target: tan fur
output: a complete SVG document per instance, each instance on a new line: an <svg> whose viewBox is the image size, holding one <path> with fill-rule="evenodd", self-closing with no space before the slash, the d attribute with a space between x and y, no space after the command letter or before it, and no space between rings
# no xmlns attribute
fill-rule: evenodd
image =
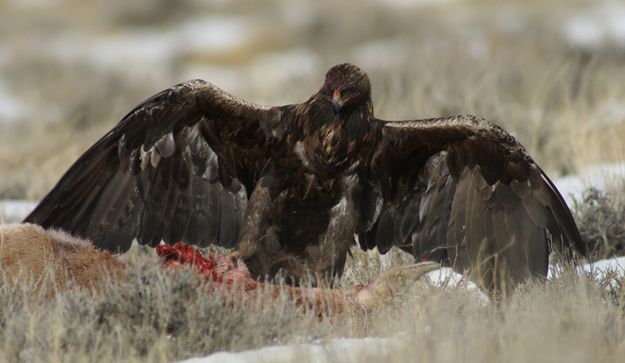
<svg viewBox="0 0 625 363"><path fill-rule="evenodd" d="M108 279L118 279L123 273L124 263L109 253L97 250L87 241L73 237L61 231L47 230L33 224L8 224L0 226L0 273L4 274L8 282L14 284L18 282L29 281L33 284L34 291L38 291L43 287L53 287L57 290L65 290L74 286L91 289L100 290Z"/></svg>
<svg viewBox="0 0 625 363"><path fill-rule="evenodd" d="M95 291L101 291L108 280L116 281L123 278L125 265L118 257L106 251L96 250L89 241L73 237L63 231L47 230L35 224L0 224L0 274L4 274L8 283L23 288L31 288L35 294L43 289L47 297L74 287L86 288ZM341 314L352 311L368 311L382 303L429 271L439 268L438 264L431 262L391 269L367 285L346 289L303 288L295 287L280 288L276 285L268 284L273 291L272 297L277 299L283 291L298 304L311 308L320 315ZM235 280L248 292L266 290L262 288L265 284L251 278L245 266L239 261L239 267L233 267L224 272L225 278ZM221 262L232 261L227 257L222 257Z"/></svg>

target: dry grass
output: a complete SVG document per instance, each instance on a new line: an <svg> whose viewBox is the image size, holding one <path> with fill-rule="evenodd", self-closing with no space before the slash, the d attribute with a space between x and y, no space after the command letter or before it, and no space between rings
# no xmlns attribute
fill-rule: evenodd
<svg viewBox="0 0 625 363"><path fill-rule="evenodd" d="M407 357L418 357L416 361L434 361L453 362L464 361L487 362L556 362L621 361L625 355L622 292L617 303L606 297L596 282L575 276L567 275L545 285L531 284L519 290L499 308L481 306L458 291L434 291L425 295L410 308L406 320L411 332L409 348L397 354L403 361Z"/></svg>
<svg viewBox="0 0 625 363"><path fill-rule="evenodd" d="M190 270L173 273L160 269L158 261L144 252L133 251L127 259L132 260L127 281L110 284L102 294L93 294L87 291L74 290L60 294L50 300L46 298L49 294L45 289L36 295L27 288L12 288L10 284L0 283L0 301L3 308L0 314L0 350L7 361L112 361L168 361L225 349L236 350L292 340L294 334L304 337L321 335L328 330L328 324L320 322L311 314L303 313L285 299L276 306L260 299L251 301L229 303L217 292L210 292Z"/></svg>
<svg viewBox="0 0 625 363"><path fill-rule="evenodd" d="M572 47L561 37L560 23L583 2L508 4L484 1L465 2L455 7L424 7L395 10L352 2L319 1L304 14L311 16L304 26L295 26L287 20L289 11L282 3L249 1L223 7L191 1L172 12L164 0L147 12L139 2L120 1L87 3L72 0L65 3L66 11L15 10L9 7L0 12L0 40L13 51L13 61L0 62L1 80L34 110L32 119L10 124L0 122L0 198L40 198L81 153L139 101L178 81L186 68L210 60L220 67L238 67L247 77L235 93L254 101L273 103L300 102L317 89L327 66L342 61L354 61L370 72L377 115L383 118L411 118L470 113L495 121L514 133L549 174L569 174L590 163L623 160L625 127L625 73L623 49L608 44L593 50ZM226 305L218 294L208 294L188 271L175 276L156 268L153 253L136 247L128 258L133 260L129 280L95 296L83 291L71 291L49 301L0 282L0 361L169 361L224 350L243 350L265 345L346 336L389 336L405 330L407 342L388 354L388 360L457 362L462 361L506 362L529 361L611 362L625 360L625 292L622 279L611 273L603 277L577 276L568 272L547 284L526 284L499 306L484 306L473 292L457 288L443 289L420 284L400 301L396 301L370 315L320 321L286 301L275 304L259 301ZM201 12L253 15L263 32L256 44L222 54L190 52L139 75L123 69L103 69L80 60L65 63L45 53L47 34L87 30L101 35L143 27L174 27L189 16ZM617 198L591 195L576 208L583 237L601 247L600 253L623 250L624 202ZM254 72L254 59L267 53L305 47L316 58L310 70L273 81L282 74ZM389 266L376 255L357 252L342 282L343 286L363 283ZM359 56L370 42L384 45L369 57ZM389 259L400 264L406 257L398 253Z"/></svg>
<svg viewBox="0 0 625 363"><path fill-rule="evenodd" d="M260 294L255 298L226 302L218 292L209 292L188 269L174 274L159 268L152 251L136 248L126 258L132 260L128 280L108 287L103 294L94 295L86 291L74 290L59 295L51 300L45 299L46 290L36 296L26 288L16 289L0 282L0 349L4 360L9 361L169 361L204 355L221 350L239 351L269 345L323 340L338 337L391 336L404 332L393 350L381 353L393 361L431 361L450 362L467 361L496 362L557 361L586 362L621 361L625 355L625 294L622 278L613 273L604 276L578 275L568 270L547 283L529 283L517 289L513 295L498 306L484 304L475 292L459 288L444 289L423 283L416 284L403 298L392 301L367 316L349 316L320 320L286 300L270 303L269 295ZM362 263L363 256L357 254L355 263ZM335 361L345 361L338 354Z"/></svg>
<svg viewBox="0 0 625 363"><path fill-rule="evenodd" d="M577 202L575 207L576 217L582 237L593 252L593 254L598 259L616 255L622 257L625 253L625 200L623 191L625 190L625 183L621 183L621 187L614 187L610 190L606 191L602 191L592 188L585 192L581 201Z"/></svg>

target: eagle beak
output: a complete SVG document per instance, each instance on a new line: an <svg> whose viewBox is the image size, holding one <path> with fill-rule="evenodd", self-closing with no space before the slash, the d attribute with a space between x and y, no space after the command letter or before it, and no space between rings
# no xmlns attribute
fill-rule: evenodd
<svg viewBox="0 0 625 363"><path fill-rule="evenodd" d="M334 111L335 114L338 114L340 111L343 105L343 101L342 101L340 92L337 90L336 89L333 93L332 102L332 107Z"/></svg>

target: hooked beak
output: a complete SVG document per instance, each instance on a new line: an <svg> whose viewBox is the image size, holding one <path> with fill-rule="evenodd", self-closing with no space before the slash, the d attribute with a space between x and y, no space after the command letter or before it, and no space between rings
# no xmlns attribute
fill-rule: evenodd
<svg viewBox="0 0 625 363"><path fill-rule="evenodd" d="M340 91L336 90L333 92L332 103L332 107L334 111L335 115L339 113L343 105L343 99L342 101Z"/></svg>

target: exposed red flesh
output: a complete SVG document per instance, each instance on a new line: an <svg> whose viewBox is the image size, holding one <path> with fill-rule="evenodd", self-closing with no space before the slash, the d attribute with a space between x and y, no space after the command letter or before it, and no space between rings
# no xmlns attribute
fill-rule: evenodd
<svg viewBox="0 0 625 363"><path fill-rule="evenodd" d="M184 266L192 266L210 282L229 289L234 287L241 288L249 292L262 288L269 288L273 298L278 298L281 292L286 294L298 305L313 309L317 314L331 313L343 313L346 309L363 308L353 298L357 293L367 287L361 286L344 290L337 289L305 288L273 285L259 282L253 279L243 262L232 257L225 256L215 253L209 253L205 255L195 248L177 241L174 245L166 244L159 245L156 250L158 255L163 259L163 266L169 268L180 268Z"/></svg>
<svg viewBox="0 0 625 363"><path fill-rule="evenodd" d="M428 271L438 268L438 264L416 265L395 268L388 271L366 285L360 285L347 289L307 288L275 285L254 280L243 262L231 256L225 256L215 253L209 253L205 255L195 248L178 241L174 245L164 244L157 247L157 253L163 260L164 267L171 268L181 268L185 266L192 266L210 283L214 286L226 287L226 292L235 288L250 294L257 290L270 292L273 299L279 298L284 293L297 304L313 311L320 316L330 314L339 314L349 311L362 311L371 309L401 289L401 286L414 281Z"/></svg>

